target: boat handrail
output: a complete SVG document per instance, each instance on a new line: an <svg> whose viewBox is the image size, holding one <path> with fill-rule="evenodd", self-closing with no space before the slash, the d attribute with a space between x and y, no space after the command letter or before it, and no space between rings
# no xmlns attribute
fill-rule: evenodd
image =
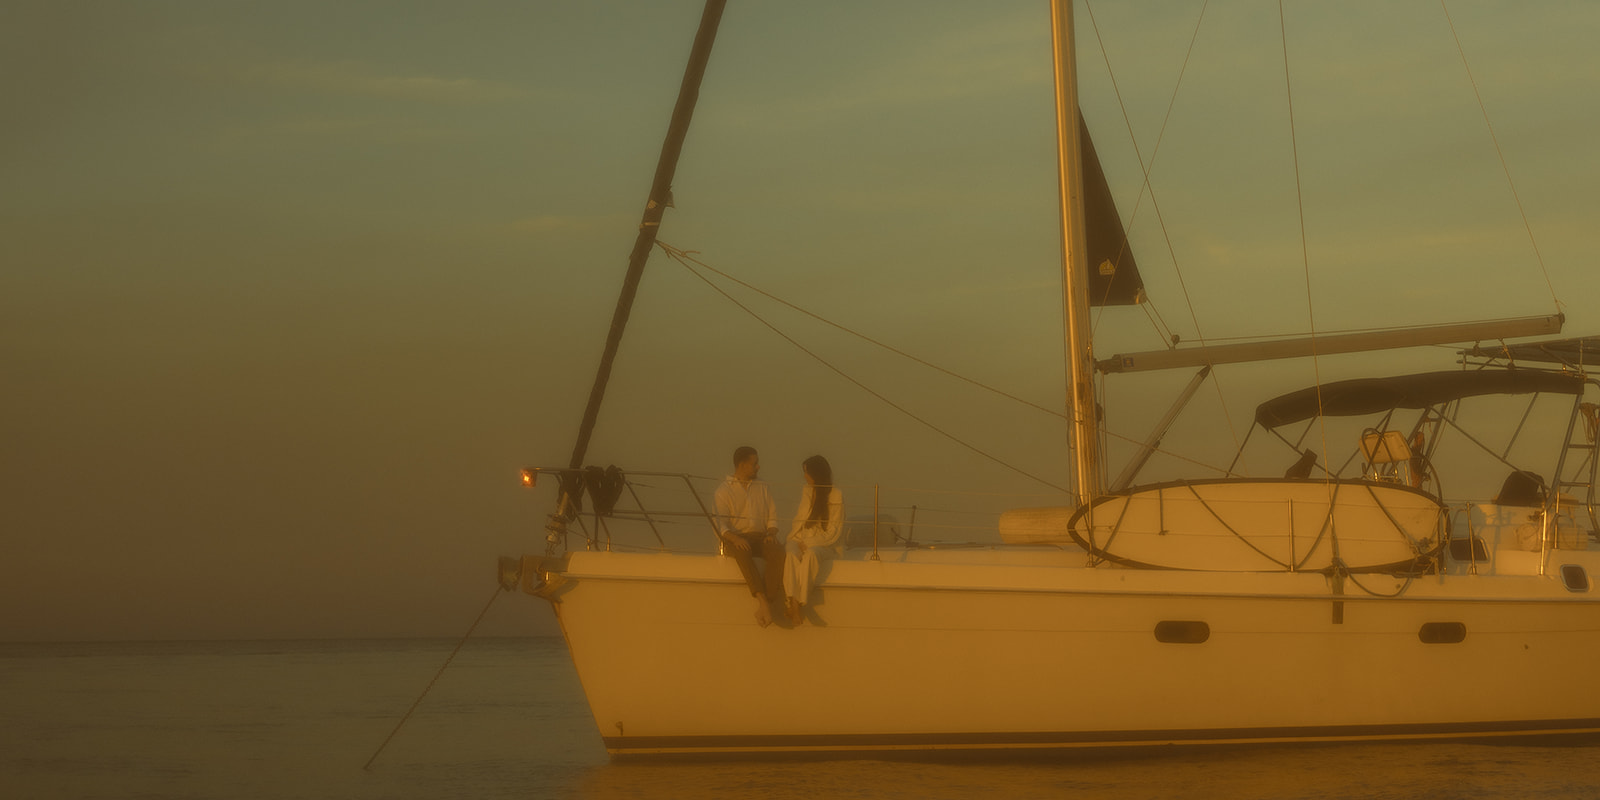
<svg viewBox="0 0 1600 800"><path fill-rule="evenodd" d="M545 530L551 553L568 549L569 534L581 535L586 549L639 548L638 541L655 543L643 548L666 552L720 552L713 503L706 490L726 479L683 472L540 466L522 469L522 486L536 488L541 477L572 483L568 514L550 513ZM846 498L844 547L914 547L998 544L1001 512L1018 507L1063 506L1067 499L1061 494L886 487L872 483L838 483ZM619 475L621 484L612 488L617 496L595 507L589 475ZM794 497L778 497L780 531L787 532L793 510ZM591 495L586 505L582 496Z"/></svg>

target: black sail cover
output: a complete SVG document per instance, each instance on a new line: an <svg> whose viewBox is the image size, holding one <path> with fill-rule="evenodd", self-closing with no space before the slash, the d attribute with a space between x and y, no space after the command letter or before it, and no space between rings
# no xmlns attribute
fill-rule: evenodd
<svg viewBox="0 0 1600 800"><path fill-rule="evenodd" d="M1431 407L1462 398L1494 394L1581 393L1583 384L1579 376L1561 373L1527 370L1484 370L1436 372L1381 378L1348 380L1323 385L1319 394L1317 387L1306 388L1277 397L1260 404L1256 411L1255 422L1265 428L1273 428L1319 416L1349 416L1379 413L1398 408L1419 409Z"/></svg>
<svg viewBox="0 0 1600 800"><path fill-rule="evenodd" d="M1080 112L1079 119L1080 148L1084 199L1085 237L1090 306L1130 305L1142 302L1144 287L1106 178L1093 145L1086 125Z"/></svg>

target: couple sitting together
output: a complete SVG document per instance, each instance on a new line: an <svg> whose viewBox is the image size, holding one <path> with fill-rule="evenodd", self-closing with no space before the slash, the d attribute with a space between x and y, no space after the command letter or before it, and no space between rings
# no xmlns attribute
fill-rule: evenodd
<svg viewBox="0 0 1600 800"><path fill-rule="evenodd" d="M819 559L833 556L839 546L844 518L841 492L833 485L830 465L820 454L803 461L805 484L793 524L785 542L778 535L776 510L767 484L757 479L760 464L755 448L741 447L734 452L734 471L715 492L716 525L724 553L734 558L756 602L755 620L764 627L774 621L772 603L786 601L780 610L792 625L802 624L811 586L818 575ZM753 559L759 556L765 561L764 575L756 570Z"/></svg>

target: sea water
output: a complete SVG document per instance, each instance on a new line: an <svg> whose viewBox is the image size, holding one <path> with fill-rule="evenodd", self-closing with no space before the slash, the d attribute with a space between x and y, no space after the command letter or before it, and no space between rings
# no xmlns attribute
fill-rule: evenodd
<svg viewBox="0 0 1600 800"><path fill-rule="evenodd" d="M1600 798L1600 746L1542 746L1446 742L1152 751L1133 756L1000 760L903 761L868 759L646 763L608 759L560 639L476 639L466 644L371 765L363 769L457 645L439 640L65 644L0 644L0 798L761 798L974 798L987 797L1154 798ZM892 682L852 682L843 675L833 691L895 691ZM1574 691L1592 691L1586 682L1574 681Z"/></svg>

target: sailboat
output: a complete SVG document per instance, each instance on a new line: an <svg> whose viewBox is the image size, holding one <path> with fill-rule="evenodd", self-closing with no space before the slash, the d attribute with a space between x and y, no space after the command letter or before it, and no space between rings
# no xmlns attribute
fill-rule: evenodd
<svg viewBox="0 0 1600 800"><path fill-rule="evenodd" d="M1521 340L1560 333L1560 316L1095 357L1087 313L1097 297L1135 303L1141 291L1133 270L1096 252L1096 230L1111 220L1077 104L1071 2L1052 3L1076 502L1060 507L1016 509L997 521L1003 544L961 548L863 546L835 559L820 587L827 624L772 631L751 623L744 582L726 555L613 548L607 521L633 480L665 476L584 468L582 455L599 401L593 397L570 465L525 471L525 483L555 472L560 494L543 553L501 559L501 582L552 604L606 749L614 755L1054 750L1208 744L1600 734L1600 696L1580 689L1600 657L1600 603L1594 493L1600 413L1585 398L1597 339ZM1162 441L1164 419L1121 475L1107 482L1094 386L1114 373L1197 367L1196 382L1222 364L1459 343L1456 368L1325 383L1267 399L1256 406L1253 431L1285 457L1285 477L1223 476L1140 484L1138 466ZM709 2L634 257L638 266L649 255L682 137L721 8ZM1522 459L1468 430L1476 402L1525 404L1522 417L1550 414L1555 427L1515 426L1558 434L1543 458ZM1482 450L1505 477L1498 493L1463 504L1444 500L1460 452ZM1310 431L1330 422L1353 421L1344 464L1305 444ZM597 386L603 388L619 327L615 323ZM839 677L815 692L784 689L814 684L818 675ZM844 681L867 670L892 681Z"/></svg>

